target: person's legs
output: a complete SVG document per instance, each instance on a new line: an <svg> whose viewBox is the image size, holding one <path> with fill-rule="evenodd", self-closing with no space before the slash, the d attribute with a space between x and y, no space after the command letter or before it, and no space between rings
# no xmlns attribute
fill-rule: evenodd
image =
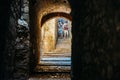
<svg viewBox="0 0 120 80"><path fill-rule="evenodd" d="M64 30L64 39L66 36L66 30Z"/></svg>
<svg viewBox="0 0 120 80"><path fill-rule="evenodd" d="M69 31L65 30L65 38L69 37L68 36L68 32Z"/></svg>
<svg viewBox="0 0 120 80"><path fill-rule="evenodd" d="M68 30L66 30L66 36L68 39Z"/></svg>
<svg viewBox="0 0 120 80"><path fill-rule="evenodd" d="M62 30L59 31L60 37L58 38L62 38Z"/></svg>
<svg viewBox="0 0 120 80"><path fill-rule="evenodd" d="M63 31L61 31L61 38L63 38Z"/></svg>

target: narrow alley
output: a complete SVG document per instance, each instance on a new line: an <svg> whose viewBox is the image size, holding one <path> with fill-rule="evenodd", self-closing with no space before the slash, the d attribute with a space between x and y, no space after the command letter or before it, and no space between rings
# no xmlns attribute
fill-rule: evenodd
<svg viewBox="0 0 120 80"><path fill-rule="evenodd" d="M0 22L0 80L120 80L120 0L0 0L0 15L1 13Z"/></svg>

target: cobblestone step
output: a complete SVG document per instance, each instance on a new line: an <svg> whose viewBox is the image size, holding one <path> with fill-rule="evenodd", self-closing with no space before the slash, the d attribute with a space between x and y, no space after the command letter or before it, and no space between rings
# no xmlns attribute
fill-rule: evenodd
<svg viewBox="0 0 120 80"><path fill-rule="evenodd" d="M40 65L42 64L38 65L37 66L35 70L35 71L40 72L70 72L71 68L72 67L68 65L64 66L66 65L63 66L62 65L60 66L55 65L57 66L54 65L52 66L47 65L49 66L45 65Z"/></svg>
<svg viewBox="0 0 120 80"><path fill-rule="evenodd" d="M70 73L42 73L39 75L33 75L28 79L31 80L71 80L70 77Z"/></svg>

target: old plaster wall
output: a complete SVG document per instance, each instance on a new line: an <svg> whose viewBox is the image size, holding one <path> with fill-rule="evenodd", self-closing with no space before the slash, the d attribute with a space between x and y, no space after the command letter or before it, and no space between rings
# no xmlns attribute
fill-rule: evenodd
<svg viewBox="0 0 120 80"><path fill-rule="evenodd" d="M44 28L44 33L40 33L43 34L43 40L42 38L43 45L40 45L44 47L43 48L42 52L45 53L53 50L54 48L55 50L55 42L56 44L55 36L57 32L55 31L56 27L56 19L50 19L52 20L48 20L42 27ZM42 37L42 36L41 35L41 37Z"/></svg>

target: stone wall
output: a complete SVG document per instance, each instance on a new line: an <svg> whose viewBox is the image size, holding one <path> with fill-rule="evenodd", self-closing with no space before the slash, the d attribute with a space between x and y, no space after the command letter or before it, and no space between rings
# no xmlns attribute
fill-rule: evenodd
<svg viewBox="0 0 120 80"><path fill-rule="evenodd" d="M73 0L69 0L72 8L72 12L71 13L73 21L72 24L72 37L73 35L72 42L72 80L119 80L120 78L120 35L120 5L119 7L120 1L118 0L91 0L76 0L78 1Z"/></svg>
<svg viewBox="0 0 120 80"><path fill-rule="evenodd" d="M21 0L3 0L1 6L0 4L2 12L1 16L3 16L1 19L0 17L1 25L2 26L0 30L2 30L0 34L2 40L1 41L2 44L0 45L1 55L0 59L1 63L0 78L0 80L26 80L28 75L29 69L29 64L28 66L29 60L29 32L28 27L26 30L26 27L18 25L18 19L22 18L21 17L21 6L22 8L21 4L22 4Z"/></svg>
<svg viewBox="0 0 120 80"><path fill-rule="evenodd" d="M2 69L4 69L0 71L4 71L0 74L2 74L2 77L0 79L3 80L13 80L13 77L15 66L14 67L15 62L14 64L15 58L15 41L16 37L17 33L16 35L17 20L20 16L20 4L19 6L20 1L18 0L13 0L15 1L9 0L10 1L6 0L4 4L4 0L2 4L1 4L3 7L2 6L3 10L1 10L5 13L0 16L4 16L0 19L3 19L0 21L4 21L2 22L1 23L3 27L3 29L4 33L3 31L2 36L4 36L4 42L2 41L0 42L4 45L0 47L4 48L2 49L3 51L3 56L1 52L1 57L2 57L0 61L2 61L3 64L1 64L2 66L1 70Z"/></svg>
<svg viewBox="0 0 120 80"><path fill-rule="evenodd" d="M119 35L120 37L120 5L119 7L120 1L118 0L69 0L72 8L72 13L71 11L72 19L72 71L72 80L119 80L120 78L120 40ZM21 16L21 7L20 9L21 4L20 0L3 0L0 4L1 15L0 22L1 27L0 28L0 61L1 65L0 66L0 79L3 80L26 80L28 76L29 70L29 51L30 53L29 46L30 48L29 41L29 29L23 26L18 25L17 22L18 20ZM39 32L35 32L39 30L40 30L39 23L39 21L37 25L31 21L36 21L40 19L36 19L36 13L32 12L34 13L31 17L30 21L32 25L31 26L31 33L34 33L39 34ZM35 39L38 37L31 34L31 39L34 38L31 42L33 42L34 43L32 48L33 50L31 58L31 63L35 62L34 48L40 46L35 46L39 40ZM33 3L29 3L31 4L30 9L34 11L35 4L33 0ZM47 12L52 11L52 7L51 9L47 9ZM36 28L32 28L33 26L34 25L39 26ZM44 15L46 14L45 10ZM41 14L42 18L43 14ZM59 9L55 10L58 11ZM57 2L57 0L54 1Z"/></svg>
<svg viewBox="0 0 120 80"><path fill-rule="evenodd" d="M15 48L14 63L14 71L13 75L14 79L19 80L26 80L28 78L29 70L29 60L30 48L29 41L30 37L29 32L29 26L24 26L17 23L17 26L15 27L16 29L16 33L15 44ZM21 12L20 12L21 14L19 18L18 19L22 18L20 17L22 16L25 22L26 21L28 25L29 23L28 24L29 20L28 7L29 4L27 0L23 0L23 2L21 2L21 9L20 7ZM18 2L17 0L16 2ZM17 6L19 6L18 4ZM18 21L17 19L16 21Z"/></svg>
<svg viewBox="0 0 120 80"><path fill-rule="evenodd" d="M21 9L21 15L28 24L29 22L29 0L22 0Z"/></svg>

